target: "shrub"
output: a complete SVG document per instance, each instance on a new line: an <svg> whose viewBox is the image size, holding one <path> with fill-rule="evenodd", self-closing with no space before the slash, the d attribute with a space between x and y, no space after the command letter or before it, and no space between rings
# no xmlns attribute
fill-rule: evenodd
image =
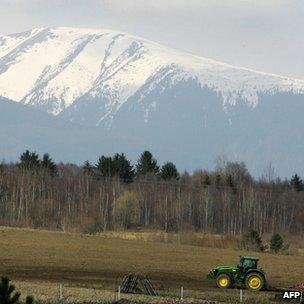
<svg viewBox="0 0 304 304"><path fill-rule="evenodd" d="M100 233L104 231L104 224L102 220L97 218L95 218L86 225L84 227L82 230L82 233L89 234L95 234Z"/></svg>
<svg viewBox="0 0 304 304"><path fill-rule="evenodd" d="M281 248L281 253L284 255L292 255L293 253L293 251L290 243L283 245L282 250Z"/></svg>
<svg viewBox="0 0 304 304"><path fill-rule="evenodd" d="M274 234L271 238L270 243L270 247L271 251L276 253L280 250L282 249L283 245L283 237L282 239L281 235L276 233L277 234Z"/></svg>
<svg viewBox="0 0 304 304"><path fill-rule="evenodd" d="M116 201L115 210L115 217L116 221L119 225L121 227L126 229L138 226L140 225L140 206L138 197L136 193L131 191L124 191L119 197Z"/></svg>
<svg viewBox="0 0 304 304"><path fill-rule="evenodd" d="M247 233L242 236L242 239L241 243L243 248L247 250L259 251L263 251L264 249L261 238L259 234L256 230L252 229L250 229Z"/></svg>

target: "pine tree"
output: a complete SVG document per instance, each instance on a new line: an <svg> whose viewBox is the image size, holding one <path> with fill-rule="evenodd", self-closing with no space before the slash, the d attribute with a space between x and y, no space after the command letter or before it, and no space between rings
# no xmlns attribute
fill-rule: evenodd
<svg viewBox="0 0 304 304"><path fill-rule="evenodd" d="M165 180L176 179L180 178L179 177L179 174L177 169L175 165L171 162L166 162L162 167L160 173L161 178Z"/></svg>
<svg viewBox="0 0 304 304"><path fill-rule="evenodd" d="M20 298L21 294L20 293L15 291L15 286L11 284L9 279L6 277L1 277L0 286L0 304L20 304ZM27 296L26 299L25 304L33 304L34 300L33 297L29 296Z"/></svg>
<svg viewBox="0 0 304 304"><path fill-rule="evenodd" d="M113 163L115 175L117 176L125 182L133 182L134 177L135 175L135 171L131 163L122 152L121 154L116 153L113 158Z"/></svg>
<svg viewBox="0 0 304 304"><path fill-rule="evenodd" d="M103 177L110 178L114 176L115 175L115 171L114 164L112 158L112 157L101 156L98 160L97 164L95 165L96 173L97 177Z"/></svg>
<svg viewBox="0 0 304 304"><path fill-rule="evenodd" d="M203 187L206 188L208 188L211 184L211 180L208 174L207 173L204 177L203 183Z"/></svg>
<svg viewBox="0 0 304 304"><path fill-rule="evenodd" d="M20 162L18 165L21 169L31 171L36 171L40 169L40 163L39 156L38 154L34 152L29 152L31 151L27 150L20 156Z"/></svg>
<svg viewBox="0 0 304 304"><path fill-rule="evenodd" d="M117 177L121 179L122 181L127 182L132 182L134 178L135 174L134 169L130 162L123 153L120 154L116 153L113 157L109 157L101 156L98 161L95 167L97 176L102 177L110 178Z"/></svg>
<svg viewBox="0 0 304 304"><path fill-rule="evenodd" d="M271 251L272 251L276 253L283 247L283 239L280 234L277 234L277 233L273 235L270 241L270 247Z"/></svg>
<svg viewBox="0 0 304 304"><path fill-rule="evenodd" d="M293 187L295 191L303 191L304 187L303 186L303 182L301 178L296 174L293 176L292 177L290 183L292 187Z"/></svg>
<svg viewBox="0 0 304 304"><path fill-rule="evenodd" d="M156 174L159 172L159 168L157 164L157 161L153 158L152 154L148 151L144 151L140 156L140 157L136 166L136 173L139 175L145 175L150 173L155 174Z"/></svg>
<svg viewBox="0 0 304 304"><path fill-rule="evenodd" d="M58 173L57 167L55 163L52 160L49 154L45 153L47 154L44 154L41 162L41 168L51 176L53 177L57 175Z"/></svg>
<svg viewBox="0 0 304 304"><path fill-rule="evenodd" d="M21 294L19 292L15 292L15 286L11 284L10 285L10 281L7 277L3 277L1 278L0 287L0 304L15 304L19 303L19 299Z"/></svg>

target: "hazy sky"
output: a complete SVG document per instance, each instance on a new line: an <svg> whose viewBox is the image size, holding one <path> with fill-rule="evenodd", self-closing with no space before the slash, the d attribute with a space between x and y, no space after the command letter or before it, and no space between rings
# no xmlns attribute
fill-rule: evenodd
<svg viewBox="0 0 304 304"><path fill-rule="evenodd" d="M14 33L37 27L52 26L102 27L125 31L181 50L233 64L260 70L304 79L304 0L139 0L0 0L0 34Z"/></svg>

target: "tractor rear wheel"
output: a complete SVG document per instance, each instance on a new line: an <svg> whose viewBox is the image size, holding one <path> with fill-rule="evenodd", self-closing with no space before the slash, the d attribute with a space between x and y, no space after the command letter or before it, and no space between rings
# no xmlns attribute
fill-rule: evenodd
<svg viewBox="0 0 304 304"><path fill-rule="evenodd" d="M232 282L232 281L229 275L225 274L220 274L216 279L216 283L219 288L229 288Z"/></svg>
<svg viewBox="0 0 304 304"><path fill-rule="evenodd" d="M264 286L264 279L262 275L260 273L256 272L252 272L246 276L245 281L246 288L254 291L258 291L262 289Z"/></svg>

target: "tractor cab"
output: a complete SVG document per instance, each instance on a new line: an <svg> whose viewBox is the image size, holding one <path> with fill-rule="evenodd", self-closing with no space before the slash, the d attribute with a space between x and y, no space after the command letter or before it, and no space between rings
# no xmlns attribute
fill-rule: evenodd
<svg viewBox="0 0 304 304"><path fill-rule="evenodd" d="M241 256L240 258L240 262L239 267L242 272L246 272L250 269L257 269L258 267L258 263L259 259L255 257L247 256Z"/></svg>

